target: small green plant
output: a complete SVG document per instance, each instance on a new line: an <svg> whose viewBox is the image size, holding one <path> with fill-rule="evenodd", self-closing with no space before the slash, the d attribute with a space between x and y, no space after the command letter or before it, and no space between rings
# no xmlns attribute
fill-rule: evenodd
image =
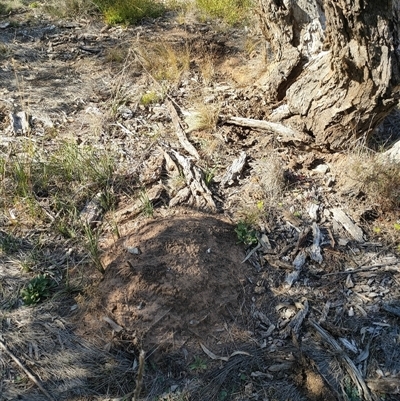
<svg viewBox="0 0 400 401"><path fill-rule="evenodd" d="M264 210L265 204L264 206L264 201L260 200L261 201L257 201L256 205L257 209L261 212Z"/></svg>
<svg viewBox="0 0 400 401"><path fill-rule="evenodd" d="M240 221L235 229L235 231L237 235L239 243L242 243L249 246L258 244L257 234L256 232L250 225L243 221Z"/></svg>
<svg viewBox="0 0 400 401"><path fill-rule="evenodd" d="M400 223L394 223L394 228L396 231L400 231Z"/></svg>
<svg viewBox="0 0 400 401"><path fill-rule="evenodd" d="M346 379L348 380L345 380L345 391L349 401L361 401L361 398L357 389L354 385L355 384L351 383L350 379Z"/></svg>
<svg viewBox="0 0 400 401"><path fill-rule="evenodd" d="M95 267L101 274L105 273L104 267L101 261L101 251L99 245L100 232L91 228L87 223L83 226L86 239L86 248L93 263Z"/></svg>
<svg viewBox="0 0 400 401"><path fill-rule="evenodd" d="M149 198L147 193L145 192L147 191L142 191L139 196L140 201L142 204L142 208L143 214L147 217L153 217L154 213L154 208L153 204Z"/></svg>
<svg viewBox="0 0 400 401"><path fill-rule="evenodd" d="M192 364L190 366L189 364L189 369L196 372L203 372L203 371L207 370L207 365L206 361L201 358L202 357L195 356L195 358Z"/></svg>
<svg viewBox="0 0 400 401"><path fill-rule="evenodd" d="M213 181L215 174L216 168L207 168L204 172L204 181L208 188L210 186Z"/></svg>
<svg viewBox="0 0 400 401"><path fill-rule="evenodd" d="M382 231L380 227L375 226L374 228L373 226L373 232L376 234L380 234L381 232Z"/></svg>
<svg viewBox="0 0 400 401"><path fill-rule="evenodd" d="M5 254L7 254L15 252L19 249L20 243L20 241L12 235L0 230L0 255Z"/></svg>
<svg viewBox="0 0 400 401"><path fill-rule="evenodd" d="M143 94L140 100L140 104L147 106L154 103L158 102L160 99L160 98L159 94L153 91L151 91Z"/></svg>
<svg viewBox="0 0 400 401"><path fill-rule="evenodd" d="M21 296L24 304L29 306L34 305L42 301L47 298L51 295L51 290L54 285L53 279L44 274L40 274L31 280L30 280L26 287L21 290Z"/></svg>
<svg viewBox="0 0 400 401"><path fill-rule="evenodd" d="M0 6L0 15L5 14L9 11L9 10L6 4L3 4L1 1Z"/></svg>

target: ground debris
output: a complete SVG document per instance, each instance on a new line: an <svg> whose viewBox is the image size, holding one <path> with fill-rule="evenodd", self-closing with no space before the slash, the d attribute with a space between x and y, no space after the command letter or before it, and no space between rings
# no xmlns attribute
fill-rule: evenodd
<svg viewBox="0 0 400 401"><path fill-rule="evenodd" d="M222 188L226 187L228 185L232 185L240 176L244 168L245 163L247 157L246 152L241 152L238 158L234 160L223 177L222 178L220 184Z"/></svg>
<svg viewBox="0 0 400 401"><path fill-rule="evenodd" d="M364 238L363 234L362 229L358 226L348 217L344 211L338 208L334 208L330 210L335 220L343 225L343 226L348 232L356 241L361 242L361 243L365 241Z"/></svg>
<svg viewBox="0 0 400 401"><path fill-rule="evenodd" d="M169 152L169 156L175 160L177 164L179 164L182 169L186 182L187 188L186 188L178 193L176 198L171 199L170 204L177 205L186 200L187 203L204 210L215 211L216 209L216 205L212 197L212 193L207 186L204 181L201 169L194 165L189 158L182 155L178 152L170 148Z"/></svg>

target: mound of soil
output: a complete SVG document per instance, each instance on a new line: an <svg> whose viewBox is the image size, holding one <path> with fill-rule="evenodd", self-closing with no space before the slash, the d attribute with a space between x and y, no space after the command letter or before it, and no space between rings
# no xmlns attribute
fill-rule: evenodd
<svg viewBox="0 0 400 401"><path fill-rule="evenodd" d="M182 212L178 215L149 219L129 231L107 250L103 263L106 267L104 278L100 285L101 301L114 320L135 336L145 350L172 351L196 338L206 343L228 342L229 332L246 329L242 325L244 318L242 308L246 284L252 273L251 268L242 262L245 257L243 247L236 244L237 239L233 227L224 217L189 211Z"/></svg>

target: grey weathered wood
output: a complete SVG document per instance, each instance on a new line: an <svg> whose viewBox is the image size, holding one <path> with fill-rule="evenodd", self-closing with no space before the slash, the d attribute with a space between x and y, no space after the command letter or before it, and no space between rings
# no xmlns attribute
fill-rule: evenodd
<svg viewBox="0 0 400 401"><path fill-rule="evenodd" d="M275 134L279 137L277 139L283 142L295 141L303 144L310 143L310 138L306 135L295 130L280 123L254 119L238 117L231 117L224 121L226 123L246 127L267 131Z"/></svg>
<svg viewBox="0 0 400 401"><path fill-rule="evenodd" d="M331 150L344 148L348 141L372 131L395 106L399 95L400 75L400 55L398 51L400 32L399 18L400 0L381 1L345 0L259 0L261 27L266 40L267 56L265 74L260 77L259 83L264 88L265 98L270 105L275 102L277 106L271 110L270 115L274 122L279 122L301 133L309 134L313 146ZM271 120L267 114L266 120Z"/></svg>
<svg viewBox="0 0 400 401"><path fill-rule="evenodd" d="M334 208L330 210L332 214L334 219L341 224L346 230L356 241L360 242L364 242L364 238L362 229L358 226L346 215L344 211L338 208Z"/></svg>
<svg viewBox="0 0 400 401"><path fill-rule="evenodd" d="M244 167L246 160L247 156L245 152L243 151L242 151L239 156L239 157L234 160L223 177L222 178L220 183L221 187L225 187L228 185L232 185L235 180L237 180L238 177L241 173Z"/></svg>
<svg viewBox="0 0 400 401"><path fill-rule="evenodd" d="M385 162L400 163L400 140L399 140L389 149L380 155L380 161Z"/></svg>
<svg viewBox="0 0 400 401"><path fill-rule="evenodd" d="M178 115L175 108L170 100L166 100L165 103L169 111L170 115L175 127L176 133L178 137L179 141L184 149L191 155L195 157L196 159L200 159L200 157L197 151L193 145L189 142L183 129Z"/></svg>
<svg viewBox="0 0 400 401"><path fill-rule="evenodd" d="M211 192L205 183L200 169L192 163L190 159L182 155L178 152L172 149L171 148L168 152L171 157L182 167L182 171L185 178L186 184L190 191L189 197L191 197L193 204L197 207L214 211L216 210L216 205L212 197ZM179 196L187 199L187 189L184 193L181 189L178 193ZM175 199L170 201L174 204L180 203Z"/></svg>

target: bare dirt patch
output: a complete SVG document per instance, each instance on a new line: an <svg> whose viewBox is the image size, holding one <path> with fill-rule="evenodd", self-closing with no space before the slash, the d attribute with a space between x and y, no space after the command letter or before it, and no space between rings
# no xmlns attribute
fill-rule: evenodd
<svg viewBox="0 0 400 401"><path fill-rule="evenodd" d="M252 274L251 267L242 263L245 256L242 247L237 245L233 226L223 216L206 214L183 209L170 216L150 219L133 228L114 244L108 248L103 260L106 267L104 278L99 286L102 304L116 321L130 332L135 334L138 344L150 352L157 349L157 353L169 351L174 352L195 338L210 344L229 341L228 335L235 325L235 331L245 330L243 305L246 291Z"/></svg>

